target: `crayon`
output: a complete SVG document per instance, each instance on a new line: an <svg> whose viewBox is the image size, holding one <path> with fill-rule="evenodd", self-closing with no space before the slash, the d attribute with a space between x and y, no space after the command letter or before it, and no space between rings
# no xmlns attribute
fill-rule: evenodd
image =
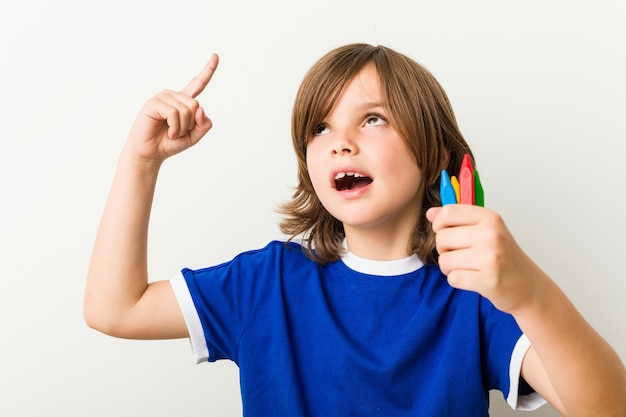
<svg viewBox="0 0 626 417"><path fill-rule="evenodd" d="M456 195L454 189L450 181L450 178L446 170L442 170L440 180L440 195L442 206L449 204L457 204Z"/></svg>
<svg viewBox="0 0 626 417"><path fill-rule="evenodd" d="M460 203L474 205L474 177L473 170L470 159L468 154L465 154L462 162L461 169L459 173L460 195Z"/></svg>
<svg viewBox="0 0 626 417"><path fill-rule="evenodd" d="M479 175L477 170L474 170L474 204L478 206L484 207L484 192L480 179Z"/></svg>
<svg viewBox="0 0 626 417"><path fill-rule="evenodd" d="M451 183L455 191L457 204L460 200L460 186L458 180L456 176L452 176L451 179Z"/></svg>

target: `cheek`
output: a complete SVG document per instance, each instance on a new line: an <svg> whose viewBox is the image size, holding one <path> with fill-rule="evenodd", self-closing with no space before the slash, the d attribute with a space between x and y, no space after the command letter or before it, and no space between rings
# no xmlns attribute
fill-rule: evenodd
<svg viewBox="0 0 626 417"><path fill-rule="evenodd" d="M314 186L319 182L322 175L322 169L321 165L316 161L319 161L316 150L314 146L309 146L307 150L306 159L307 171L312 182Z"/></svg>
<svg viewBox="0 0 626 417"><path fill-rule="evenodd" d="M402 180L404 186L408 189L413 189L416 191L420 190L423 186L422 181L422 173L415 160L408 155L405 157L395 160L393 165L395 172L395 177Z"/></svg>
<svg viewBox="0 0 626 417"><path fill-rule="evenodd" d="M379 160L383 164L388 167L388 170L397 174L404 174L401 176L406 176L407 172L416 173L421 172L414 157L412 155L409 150L404 147L398 146L394 147L388 147L384 149L380 149L377 154Z"/></svg>

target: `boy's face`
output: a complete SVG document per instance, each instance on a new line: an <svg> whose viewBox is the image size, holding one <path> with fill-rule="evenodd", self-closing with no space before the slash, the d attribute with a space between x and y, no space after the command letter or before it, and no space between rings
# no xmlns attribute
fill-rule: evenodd
<svg viewBox="0 0 626 417"><path fill-rule="evenodd" d="M316 131L316 135L308 140L306 160L309 174L316 193L324 207L336 218L342 222L348 239L351 233L369 231L389 233L408 238L417 223L422 202L421 172L413 156L391 123L383 98L376 69L373 65L366 65L345 87L330 113Z"/></svg>

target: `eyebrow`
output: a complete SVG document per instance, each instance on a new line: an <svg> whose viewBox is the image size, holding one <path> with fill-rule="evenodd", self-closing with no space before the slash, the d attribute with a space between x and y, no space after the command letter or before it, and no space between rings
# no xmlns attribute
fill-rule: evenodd
<svg viewBox="0 0 626 417"><path fill-rule="evenodd" d="M388 107L385 102L367 102L360 105L359 104L358 108L364 110L368 110L374 108L380 108L387 109Z"/></svg>

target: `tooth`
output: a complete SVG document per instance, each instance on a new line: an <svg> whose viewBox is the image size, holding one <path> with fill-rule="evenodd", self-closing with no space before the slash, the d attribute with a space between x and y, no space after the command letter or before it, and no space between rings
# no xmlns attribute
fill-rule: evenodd
<svg viewBox="0 0 626 417"><path fill-rule="evenodd" d="M347 172L347 175L349 176L353 176L356 174L353 172Z"/></svg>
<svg viewBox="0 0 626 417"><path fill-rule="evenodd" d="M340 179L345 177L346 175L346 173L344 172L339 172L341 173L337 173L335 179Z"/></svg>
<svg viewBox="0 0 626 417"><path fill-rule="evenodd" d="M357 177L362 177L359 173L355 173L354 176Z"/></svg>

